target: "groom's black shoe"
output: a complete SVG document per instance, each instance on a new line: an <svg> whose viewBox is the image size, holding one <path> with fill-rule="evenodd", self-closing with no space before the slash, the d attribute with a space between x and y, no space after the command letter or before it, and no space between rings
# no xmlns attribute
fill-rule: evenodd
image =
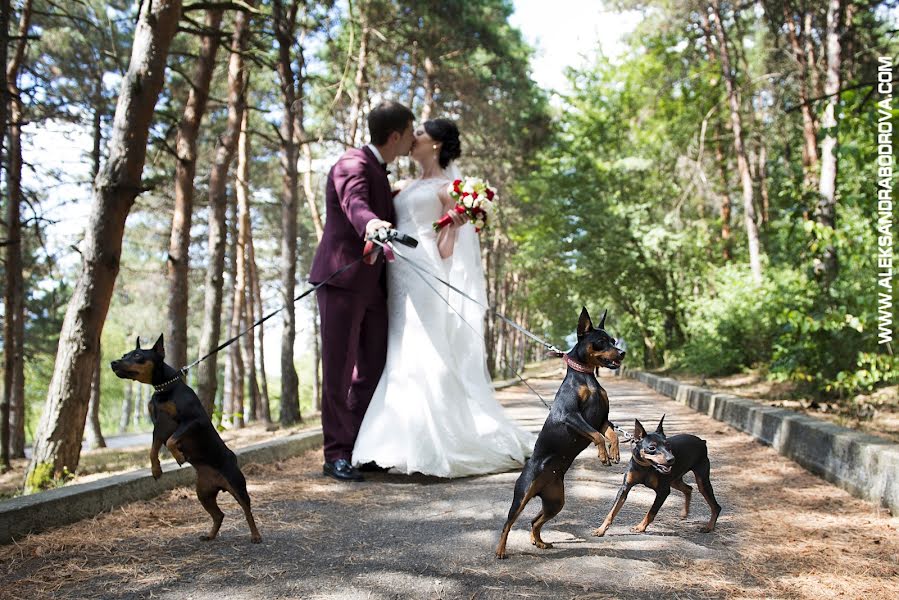
<svg viewBox="0 0 899 600"><path fill-rule="evenodd" d="M324 474L340 481L363 481L364 479L360 472L345 459L338 459L332 462L325 462L323 466L323 472Z"/></svg>

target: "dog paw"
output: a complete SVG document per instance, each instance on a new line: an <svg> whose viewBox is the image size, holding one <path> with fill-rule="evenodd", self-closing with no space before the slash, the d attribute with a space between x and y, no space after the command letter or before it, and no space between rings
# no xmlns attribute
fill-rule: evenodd
<svg viewBox="0 0 899 600"><path fill-rule="evenodd" d="M637 525L633 527L632 526L631 531L637 533L641 533L645 532L647 526Z"/></svg>
<svg viewBox="0 0 899 600"><path fill-rule="evenodd" d="M261 543L262 539L261 535L257 534L251 536L251 543L252 543L256 544Z"/></svg>
<svg viewBox="0 0 899 600"><path fill-rule="evenodd" d="M215 539L216 538L207 534L205 534L198 537L202 541L211 541Z"/></svg>
<svg viewBox="0 0 899 600"><path fill-rule="evenodd" d="M715 527L710 527L707 525L700 527L700 532L705 533L709 533L713 531Z"/></svg>
<svg viewBox="0 0 899 600"><path fill-rule="evenodd" d="M592 531L592 535L596 537L603 537L607 530L607 528L601 527L597 528Z"/></svg>
<svg viewBox="0 0 899 600"><path fill-rule="evenodd" d="M508 555L504 552L496 552L495 554L495 558L499 560L504 560L508 558Z"/></svg>
<svg viewBox="0 0 899 600"><path fill-rule="evenodd" d="M533 542L536 547L543 550L547 549L551 549L553 548L553 544L544 542L539 540L534 542Z"/></svg>
<svg viewBox="0 0 899 600"><path fill-rule="evenodd" d="M153 477L157 480L161 477L162 473L161 467L158 465L153 465L151 468L151 473Z"/></svg>

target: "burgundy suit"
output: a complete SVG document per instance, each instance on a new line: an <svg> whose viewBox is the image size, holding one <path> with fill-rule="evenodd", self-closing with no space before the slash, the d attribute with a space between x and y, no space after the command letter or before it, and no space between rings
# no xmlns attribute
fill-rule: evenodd
<svg viewBox="0 0 899 600"><path fill-rule="evenodd" d="M380 255L374 265L358 263L320 288L317 293L321 322L323 379L322 394L322 419L325 461L332 462L341 458L349 460L364 415L382 373L386 357L387 323L385 266ZM366 224L374 218L396 222L390 187L385 168L368 147L347 151L332 168L328 175L326 191L326 220L322 239L313 260L309 281L315 283L323 281L332 273L362 256Z"/></svg>

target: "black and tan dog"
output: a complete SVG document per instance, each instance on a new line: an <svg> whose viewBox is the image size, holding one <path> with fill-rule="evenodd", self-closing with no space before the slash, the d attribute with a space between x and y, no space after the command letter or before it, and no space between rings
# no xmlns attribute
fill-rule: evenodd
<svg viewBox="0 0 899 600"><path fill-rule="evenodd" d="M513 501L495 553L497 558L506 558L506 546L508 534L527 503L535 496L541 497L542 509L531 522L531 543L542 549L551 548L551 544L543 542L540 536L542 526L562 510L564 503L564 476L574 460L591 442L597 445L600 460L607 465L620 460L617 435L608 419L609 403L607 394L594 375L596 367L619 368L626 352L617 347L616 342L604 329L606 312L595 330L587 310L583 308L577 326L577 344L565 357L568 367L566 375L556 395L551 410L536 441L533 454L528 460L515 485ZM607 439L610 446L607 454L606 447Z"/></svg>
<svg viewBox="0 0 899 600"><path fill-rule="evenodd" d="M596 536L603 536L624 503L631 488L640 483L656 491L655 501L646 516L632 531L643 532L654 519L670 492L671 487L685 493L685 502L681 517L685 519L689 514L692 487L683 481L683 476L689 471L693 471L698 488L711 509L711 519L700 531L711 532L714 528L721 509L715 497L710 479L710 464L705 440L692 435L682 434L666 437L663 428L664 415L653 433L647 434L639 420L635 420L634 445L629 468L618 491L614 505L601 526L592 533Z"/></svg>
<svg viewBox="0 0 899 600"><path fill-rule="evenodd" d="M213 519L213 525L209 533L201 539L212 540L217 536L225 514L217 506L216 497L220 491L227 491L237 500L243 510L250 529L252 543L262 541L252 513L244 476L239 468L236 456L223 442L196 394L182 379L179 371L164 363L164 345L162 334L151 349L141 349L138 337L136 349L110 364L112 369L118 377L153 385L156 390L147 406L154 426L150 457L152 474L157 480L162 474L158 454L163 443L180 465L187 461L196 468L197 477L196 492L200 502Z"/></svg>

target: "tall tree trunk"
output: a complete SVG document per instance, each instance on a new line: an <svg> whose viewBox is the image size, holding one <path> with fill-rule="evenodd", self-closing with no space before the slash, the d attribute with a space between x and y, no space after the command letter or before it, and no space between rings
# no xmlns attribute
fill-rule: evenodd
<svg viewBox="0 0 899 600"><path fill-rule="evenodd" d="M361 144L365 128L361 126L363 101L367 94L367 80L366 76L368 56L368 45L370 34L368 12L364 1L360 5L360 27L361 31L359 52L358 52L354 82L354 92L352 96L352 104L349 122L350 128L348 139L349 144L355 147Z"/></svg>
<svg viewBox="0 0 899 600"><path fill-rule="evenodd" d="M91 395L88 412L87 431L88 446L93 449L107 447L102 433L100 419L101 387L101 372L102 352L98 350L94 368L94 378L91 385ZM103 72L98 72L95 77L93 95L94 112L93 117L93 143L91 156L92 160L92 180L95 180L100 170L102 146L103 88Z"/></svg>
<svg viewBox="0 0 899 600"><path fill-rule="evenodd" d="M255 329L258 360L257 372L260 385L260 395L257 407L257 414L256 418L263 421L267 424L271 424L270 406L266 372L265 367L264 340L264 323ZM248 266L250 273L251 294L253 298L253 304L257 310L254 322L264 317L264 306L262 302L258 271L256 263L252 232L252 228L248 240Z"/></svg>
<svg viewBox="0 0 899 600"><path fill-rule="evenodd" d="M296 333L295 308L293 301L296 285L298 177L297 170L297 144L295 139L296 79L292 66L291 49L295 39L298 5L295 0L285 12L282 0L273 0L273 13L278 49L278 70L285 116L281 121L280 134L282 178L281 201L281 259L280 263L282 296L285 305L281 345L281 395L280 422L284 425L291 425L301 420L298 391L298 378L293 359L294 342Z"/></svg>
<svg viewBox="0 0 899 600"><path fill-rule="evenodd" d="M119 433L122 434L126 432L132 417L131 416L134 409L134 384L133 380L124 380L123 401L119 424Z"/></svg>
<svg viewBox="0 0 899 600"><path fill-rule="evenodd" d="M25 431L24 352L24 300L25 296L23 266L23 245L20 210L23 199L22 184L22 171L23 165L21 135L24 112L18 82L26 48L32 10L32 0L26 0L21 9L17 33L18 38L14 52L7 65L6 73L7 89L9 100L9 156L7 176L8 206L8 226L9 238L16 241L8 245L6 270L7 276L6 307L11 318L9 342L5 350L10 354L4 359L9 362L10 386L4 395L8 399L10 414L10 432L9 447L12 458L24 458Z"/></svg>
<svg viewBox="0 0 899 600"><path fill-rule="evenodd" d="M66 469L73 472L78 466L92 371L119 266L125 221L137 195L141 190L141 177L145 161L148 132L164 76L169 45L177 29L181 6L180 0L144 0L141 5L132 48L131 62L122 84L110 141L108 158L94 185L94 201L84 247L82 266L63 322L54 370L45 405L35 438L33 457L26 474L25 491L31 493L48 484L51 477L61 477Z"/></svg>
<svg viewBox="0 0 899 600"><path fill-rule="evenodd" d="M238 146L238 161L236 175L236 184L238 204L238 256L237 285L240 289L242 309L242 319L247 329L255 322L254 298L252 287L252 274L249 267L251 229L249 183L250 144L248 122L248 111L244 111ZM259 387L256 379L255 356L255 346L253 332L249 331L242 339L240 344L242 362L247 379L248 402L246 414L248 422L259 418Z"/></svg>
<svg viewBox="0 0 899 600"><path fill-rule="evenodd" d="M166 356L169 363L177 368L187 364L187 331L189 259L190 233L192 220L197 139L201 122L206 109L210 84L215 65L215 58L219 44L218 32L222 17L222 9L206 10L205 29L211 33L203 36L199 55L192 78L190 90L176 137L175 207L172 222L168 260L169 291L168 296L168 330L166 334Z"/></svg>
<svg viewBox="0 0 899 600"><path fill-rule="evenodd" d="M434 78L435 67L433 62L429 56L425 56L424 63L425 76L423 84L424 90L424 99L421 114L421 121L423 122L429 119L434 107L436 82Z"/></svg>
<svg viewBox="0 0 899 600"><path fill-rule="evenodd" d="M243 329L242 325L246 320L247 271L246 248L250 225L249 212L249 144L247 125L248 111L245 111L238 143L238 158L235 187L237 206L235 229L237 234L236 238L234 260L235 265L231 328L236 336ZM237 426L241 427L243 423L245 365L241 350L242 344L235 343L230 353L235 377L232 393Z"/></svg>
<svg viewBox="0 0 899 600"><path fill-rule="evenodd" d="M822 91L815 53L814 45L813 30L813 8L806 2L803 24L803 36L805 48L806 62L810 78L811 93L813 97L817 97L821 95Z"/></svg>
<svg viewBox="0 0 899 600"><path fill-rule="evenodd" d="M11 342L11 328L14 311L12 297L8 295L11 287L8 277L5 281L4 304L5 319L4 324L4 378L2 394L0 398L0 473L11 468L10 457L10 415L14 368L12 366L15 349ZM9 40L8 30L10 11L10 0L0 0L0 65L7 65L7 48ZM8 85L0 87L0 168L4 168L7 163L3 156L3 150L7 129L8 107L9 98ZM13 223L20 223L17 206L14 214L7 213L7 246L19 244L17 238L13 238L11 228ZM6 253L7 278L9 273L10 257L8 247Z"/></svg>
<svg viewBox="0 0 899 600"><path fill-rule="evenodd" d="M803 147L802 151L805 183L810 187L814 187L818 158L816 133L817 125L809 99L808 89L809 71L814 69L814 65L807 65L808 56L800 46L793 14L790 10L788 4L784 2L783 13L788 30L791 47L798 66L799 79L798 88L803 125ZM806 36L811 35L807 29L802 32Z"/></svg>
<svg viewBox="0 0 899 600"><path fill-rule="evenodd" d="M98 359L95 363L91 386L87 425L87 439L89 448L93 449L106 447L106 443L102 433L100 419L100 413L101 363L99 359L100 351L98 351Z"/></svg>
<svg viewBox="0 0 899 600"><path fill-rule="evenodd" d="M816 221L822 226L831 230L836 226L836 182L838 166L837 152L838 138L837 108L839 103L839 91L841 83L841 44L840 40L841 26L842 0L828 0L826 26L826 47L827 67L824 94L828 97L821 123L824 136L821 145L821 171L819 183L819 197L815 213ZM814 271L821 281L828 283L836 276L837 266L837 253L833 243L827 243L820 256L815 260Z"/></svg>
<svg viewBox="0 0 899 600"><path fill-rule="evenodd" d="M237 208L236 197L233 193L228 203L227 232L228 239L226 254L226 263L225 271L228 276L228 285L225 290L226 306L222 313L231 315L227 321L226 339L232 339L236 336L240 323L234 324L234 292L236 285ZM237 409L235 405L236 392L235 388L241 384L237 380L237 366L234 355L234 345L225 350L224 378L222 396L222 427L234 428L238 426Z"/></svg>
<svg viewBox="0 0 899 600"><path fill-rule="evenodd" d="M228 71L228 103L226 128L216 148L210 175L208 196L209 212L208 257L204 288L204 316L198 354L203 357L219 345L221 324L224 262L226 235L225 215L227 203L226 189L229 169L235 153L245 104L246 77L243 54L247 48L249 31L249 15L239 10L235 15ZM197 393L208 414L213 412L218 387L217 374L218 356L214 354L198 365ZM255 2L247 1L251 7Z"/></svg>
<svg viewBox="0 0 899 600"><path fill-rule="evenodd" d="M732 72L727 42L727 37L721 17L719 0L712 0L712 16L715 21L714 31L718 42L718 49L723 78L725 82L730 110L731 127L734 139L734 149L737 160L743 195L744 218L750 258L750 266L754 280L759 284L762 280L761 255L758 227L756 220L753 184L744 143L740 107L740 101L733 71Z"/></svg>
<svg viewBox="0 0 899 600"><path fill-rule="evenodd" d="M731 238L731 202L729 194L729 189L725 155L724 154L721 140L723 136L721 121L716 119L717 123L717 138L715 144L715 159L718 167L719 175L721 182L720 205L721 225L721 236L723 248L723 256L725 261L732 261Z"/></svg>

